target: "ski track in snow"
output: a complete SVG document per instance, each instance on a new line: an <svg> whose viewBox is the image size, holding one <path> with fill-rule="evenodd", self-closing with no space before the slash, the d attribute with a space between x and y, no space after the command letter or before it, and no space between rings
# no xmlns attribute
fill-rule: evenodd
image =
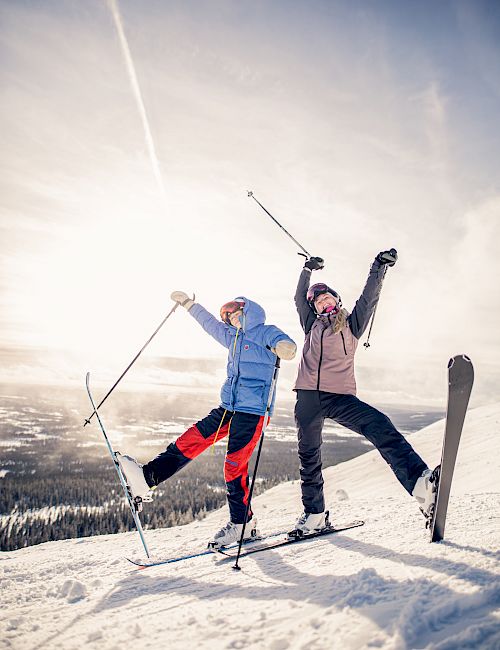
<svg viewBox="0 0 500 650"><path fill-rule="evenodd" d="M240 573L232 570L233 560L221 561L217 556L204 556L179 563L138 570L123 558L141 556L136 532L54 542L0 555L1 598L0 621L0 648L29 650L50 648L111 650L137 644L142 648L239 648L279 650L361 649L365 648L454 650L463 648L500 649L499 507L500 503L500 404L473 410L467 415L449 507L445 541L431 545L417 506L400 487L375 451L325 471L325 486L333 521L340 523L361 518L367 523L361 528L242 558ZM181 527L145 532L153 552L163 558L201 550L214 529L227 520L225 508L200 521ZM282 484L255 499L254 506L263 531L288 528L300 510L299 483ZM412 436L411 441L430 465L439 461L443 422L438 422Z"/></svg>

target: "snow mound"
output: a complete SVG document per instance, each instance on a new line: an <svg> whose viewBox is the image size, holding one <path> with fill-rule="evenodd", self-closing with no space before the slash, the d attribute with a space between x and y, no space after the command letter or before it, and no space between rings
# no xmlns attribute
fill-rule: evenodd
<svg viewBox="0 0 500 650"><path fill-rule="evenodd" d="M53 648L110 650L123 647L184 649L193 645L199 650L248 648L278 650L354 650L380 648L387 650L480 648L484 650L500 649L499 507L500 503L499 476L500 404L473 410L467 416L450 502L445 541L431 545L416 503L407 495L375 451L325 471L326 494L335 522L364 518L366 526L241 559L242 572L232 571L232 564L207 555L179 563L138 571L123 558L138 554L139 540L136 533L54 542L0 555L1 595L0 648L18 649ZM200 551L213 530L227 519L225 508L203 520L173 529L145 531L154 554L165 557ZM298 481L278 486L257 498L254 503L262 531L289 527L300 510L300 491ZM444 423L440 421L409 437L411 442L429 465L438 464Z"/></svg>
<svg viewBox="0 0 500 650"><path fill-rule="evenodd" d="M494 404L472 410L467 413L458 454L454 476L452 494L456 496L475 493L496 492L500 491L500 404ZM378 497L401 497L407 499L406 493L395 480L394 475L377 450L372 450L354 459L324 470L325 494L328 504L333 510L340 501L348 499L364 499L371 500ZM416 451L431 468L439 465L445 424L444 418L408 436L408 440ZM300 501L300 487L298 483L279 485L259 498L268 505L271 501L289 498L295 493L298 505ZM256 498L255 505L260 502Z"/></svg>

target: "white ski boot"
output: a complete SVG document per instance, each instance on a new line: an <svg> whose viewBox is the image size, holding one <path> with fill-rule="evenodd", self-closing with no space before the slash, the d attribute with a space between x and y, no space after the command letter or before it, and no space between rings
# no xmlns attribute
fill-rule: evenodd
<svg viewBox="0 0 500 650"><path fill-rule="evenodd" d="M147 484L142 467L135 459L127 455L123 455L119 452L115 452L116 459L123 474L133 500L141 502L152 500L152 488Z"/></svg>
<svg viewBox="0 0 500 650"><path fill-rule="evenodd" d="M306 534L322 530L330 525L329 518L329 511L319 513L309 513L303 512L297 520L295 526L294 530L289 533L289 535L294 536L306 535Z"/></svg>
<svg viewBox="0 0 500 650"><path fill-rule="evenodd" d="M421 511L428 521L432 518L433 513L437 496L437 490L439 478L439 466L434 470L426 469L417 480L413 490L412 495L417 501Z"/></svg>
<svg viewBox="0 0 500 650"><path fill-rule="evenodd" d="M208 548L214 550L228 546L239 542L243 528L243 524L234 523L230 521L214 535L212 539L208 543ZM243 541L247 541L251 539L256 539L259 535L257 528L257 522L254 516L251 521L247 522L245 529L245 533Z"/></svg>

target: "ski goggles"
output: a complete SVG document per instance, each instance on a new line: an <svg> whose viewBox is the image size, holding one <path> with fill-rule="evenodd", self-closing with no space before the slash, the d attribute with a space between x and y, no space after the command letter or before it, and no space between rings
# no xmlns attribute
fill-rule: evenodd
<svg viewBox="0 0 500 650"><path fill-rule="evenodd" d="M327 284L318 283L313 285L308 289L306 298L309 303L313 303L321 294L329 293L334 296L337 301L339 298L338 294L326 285Z"/></svg>
<svg viewBox="0 0 500 650"><path fill-rule="evenodd" d="M229 316L239 311L242 311L245 306L245 301L236 300L235 301L231 301L223 305L220 310L220 317L223 322L230 324Z"/></svg>

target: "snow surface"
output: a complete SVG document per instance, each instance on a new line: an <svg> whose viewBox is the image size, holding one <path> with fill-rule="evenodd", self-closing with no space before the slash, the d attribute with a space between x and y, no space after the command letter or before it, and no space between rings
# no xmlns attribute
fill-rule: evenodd
<svg viewBox="0 0 500 650"><path fill-rule="evenodd" d="M403 491L376 450L325 471L326 491L333 520L339 523L362 517L366 526L328 537L243 558L240 572L233 571L232 564L210 556L138 571L123 556L140 556L139 537L134 533L53 542L0 555L1 594L0 623L0 648L45 649L185 648L339 649L380 648L390 650L422 648L448 650L461 648L500 649L499 507L500 495L500 404L475 409L467 415L449 507L445 541L431 545L416 503ZM211 533L227 520L225 507L197 523L145 533L155 555L166 557L202 550ZM262 531L288 528L300 512L299 483L293 482L278 486L255 499L254 507ZM442 420L412 435L411 442L431 467L438 463L444 424Z"/></svg>

